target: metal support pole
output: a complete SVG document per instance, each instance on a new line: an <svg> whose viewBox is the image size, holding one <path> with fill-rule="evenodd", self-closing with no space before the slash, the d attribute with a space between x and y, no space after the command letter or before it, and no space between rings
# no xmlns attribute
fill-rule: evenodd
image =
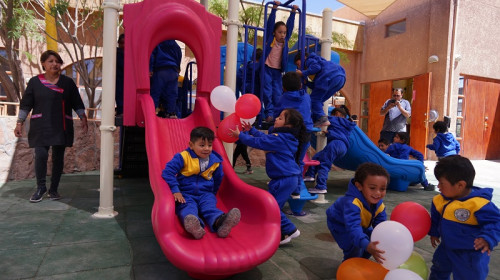
<svg viewBox="0 0 500 280"><path fill-rule="evenodd" d="M225 79L224 84L230 88L235 92L236 90L236 80L237 64L238 26L242 24L238 21L239 4L239 0L228 0L228 20L226 21L227 29L227 39L226 58L226 62ZM234 143L224 143L225 150L230 162L232 163L233 151ZM227 115L225 112L225 118Z"/></svg>
<svg viewBox="0 0 500 280"><path fill-rule="evenodd" d="M111 218L119 214L114 210L113 201L113 176L114 142L113 133L116 129L114 123L115 111L114 113L115 97L116 63L116 52L117 30L118 10L120 10L119 0L105 0L103 3L104 14L103 37L103 67L102 71L103 75L102 90L102 119L100 128L101 132L100 171L100 199L98 212L93 214L94 217L101 218Z"/></svg>

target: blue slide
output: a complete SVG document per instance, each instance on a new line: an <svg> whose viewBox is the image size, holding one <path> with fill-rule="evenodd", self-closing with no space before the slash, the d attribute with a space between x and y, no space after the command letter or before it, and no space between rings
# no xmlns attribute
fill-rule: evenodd
<svg viewBox="0 0 500 280"><path fill-rule="evenodd" d="M352 170L356 170L359 165L366 162L372 162L381 165L389 172L391 181L389 185L389 189L405 192L410 182L422 182L425 178L425 168L422 162L415 160L405 160L393 158L381 151L367 136L357 125L351 133L349 140L350 146L345 156L334 161L334 165L344 169Z"/></svg>

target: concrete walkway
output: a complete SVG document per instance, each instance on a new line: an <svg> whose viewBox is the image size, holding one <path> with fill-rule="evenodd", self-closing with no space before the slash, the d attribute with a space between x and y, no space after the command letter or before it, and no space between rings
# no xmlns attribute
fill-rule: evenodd
<svg viewBox="0 0 500 280"><path fill-rule="evenodd" d="M150 220L153 197L147 178L131 179L115 179L114 202L119 215L113 219L94 219L91 215L96 212L99 202L99 173L63 175L60 192L64 198L59 201L44 200L35 204L27 202L34 189L35 179L9 182L0 187L0 279L177 279L190 279L186 272L179 270L168 262L161 251L153 234ZM233 276L228 279L311 279L335 279L336 271L342 260L342 252L332 238L327 228L325 211L335 199L344 194L349 180L354 174L350 171L331 172L326 199L331 202L327 204L306 203L304 210L309 214L302 217L290 217L303 234L290 243L280 247L271 259L252 270ZM396 205L405 201L414 201L429 209L434 192L423 191L420 186L414 186L403 192L388 191L385 201L389 215ZM473 161L477 172L476 179L477 185L495 187L495 203L500 202L500 161ZM254 174L243 175L244 167L236 167L240 177L249 184L266 189L268 179L263 168L256 168ZM415 243L414 250L423 256L429 266L434 251L428 237ZM495 250L491 256L489 279L500 279L500 254ZM430 170L427 175L431 182L437 183L432 174L433 162L425 162Z"/></svg>

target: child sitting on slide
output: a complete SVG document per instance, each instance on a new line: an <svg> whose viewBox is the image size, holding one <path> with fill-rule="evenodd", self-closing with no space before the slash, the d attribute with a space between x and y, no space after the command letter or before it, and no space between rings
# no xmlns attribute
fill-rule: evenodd
<svg viewBox="0 0 500 280"><path fill-rule="evenodd" d="M236 208L231 209L227 214L216 207L217 202L216 195L223 177L222 164L222 157L217 153L212 150L212 144L215 137L214 132L210 129L206 127L196 127L191 132L190 137L189 148L179 153L175 154L172 160L167 163L165 168L162 173L162 177L168 184L173 194L176 204L176 213L180 219L186 231L190 233L195 239L200 239L205 235L204 222L199 216L199 213L207 224L210 231L216 232L218 236L224 238L228 236L232 228L239 223L241 215L240 210Z"/></svg>

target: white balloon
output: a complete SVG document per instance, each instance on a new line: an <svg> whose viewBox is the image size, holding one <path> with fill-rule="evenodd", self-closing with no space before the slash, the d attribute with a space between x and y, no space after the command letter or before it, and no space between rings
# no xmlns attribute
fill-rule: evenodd
<svg viewBox="0 0 500 280"><path fill-rule="evenodd" d="M408 260L412 253L414 244L412 236L409 230L401 223L394 221L386 221L377 225L374 229L371 236L371 241L379 241L377 248L386 252L382 255L385 259L382 264L386 269L391 270L396 268Z"/></svg>
<svg viewBox="0 0 500 280"><path fill-rule="evenodd" d="M416 273L412 271L405 269L393 269L388 272L385 277L384 280L403 280L401 279L408 280L423 280L421 276Z"/></svg>
<svg viewBox="0 0 500 280"><path fill-rule="evenodd" d="M235 108L236 98L234 91L232 91L229 87L222 85L215 87L212 91L210 96L210 100L213 106L220 111L231 113L235 112Z"/></svg>
<svg viewBox="0 0 500 280"><path fill-rule="evenodd" d="M245 119L241 118L240 120L242 124L245 123L249 123L251 125L256 121L256 117L254 117L250 119Z"/></svg>

